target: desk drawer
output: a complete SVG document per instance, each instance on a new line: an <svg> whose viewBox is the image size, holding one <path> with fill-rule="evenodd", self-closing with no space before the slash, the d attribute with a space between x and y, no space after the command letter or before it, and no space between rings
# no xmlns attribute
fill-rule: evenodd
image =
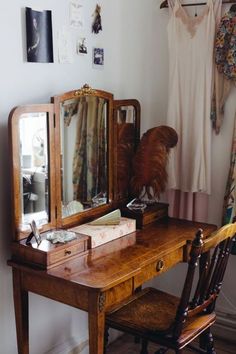
<svg viewBox="0 0 236 354"><path fill-rule="evenodd" d="M69 258L70 258L75 255L84 251L85 251L85 244L83 242L73 245L67 245L69 246L56 252L51 253L48 258L49 258L48 261L49 265L59 262L63 261L62 262Z"/></svg>
<svg viewBox="0 0 236 354"><path fill-rule="evenodd" d="M140 273L136 276L135 275L134 284L134 288L136 288L140 286L145 282L162 273L166 271L175 265L183 260L183 249L179 248L170 254L156 260L146 265L142 268Z"/></svg>
<svg viewBox="0 0 236 354"><path fill-rule="evenodd" d="M121 301L127 298L133 294L133 279L131 278L122 283L117 285L106 292L105 300L105 304L106 310L111 310L112 307L116 307Z"/></svg>

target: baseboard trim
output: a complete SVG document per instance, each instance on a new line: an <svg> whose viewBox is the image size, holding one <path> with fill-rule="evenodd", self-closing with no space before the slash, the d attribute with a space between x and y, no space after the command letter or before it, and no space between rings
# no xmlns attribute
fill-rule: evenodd
<svg viewBox="0 0 236 354"><path fill-rule="evenodd" d="M236 343L236 335L235 337L236 329L236 315L232 316L228 314L221 313L217 313L217 320L212 329L213 335L228 342ZM85 348L89 346L89 341L87 340L78 343L73 336L66 341L52 348L44 354L79 354L83 352ZM113 335L109 338L111 342L115 340L121 333L114 331Z"/></svg>
<svg viewBox="0 0 236 354"><path fill-rule="evenodd" d="M228 314L221 313L217 314L217 320L213 327L212 326L212 331L215 336L224 340L226 340L232 342L232 343L236 343L236 335L235 337L236 329L236 315L232 316L229 314Z"/></svg>
<svg viewBox="0 0 236 354"><path fill-rule="evenodd" d="M74 337L70 337L72 338L69 338L64 342L57 345L56 345L44 354L76 354L85 353L84 349L89 345L89 341L87 340L83 341L79 343L78 342Z"/></svg>

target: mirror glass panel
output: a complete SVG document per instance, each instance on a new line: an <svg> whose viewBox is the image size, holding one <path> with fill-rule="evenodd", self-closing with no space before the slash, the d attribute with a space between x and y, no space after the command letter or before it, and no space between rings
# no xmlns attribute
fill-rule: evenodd
<svg viewBox="0 0 236 354"><path fill-rule="evenodd" d="M62 218L66 217L100 205L106 204L108 200L108 134L107 130L108 126L108 102L105 98L91 95L86 95L65 100L60 104L61 163L62 207Z"/></svg>
<svg viewBox="0 0 236 354"><path fill-rule="evenodd" d="M117 141L117 176L116 195L117 199L125 199L129 197L130 193L129 187L132 174L132 160L135 152L139 137L139 124L140 120L139 113L139 105L136 101L131 105L130 100L126 101L119 101L116 105Z"/></svg>
<svg viewBox="0 0 236 354"><path fill-rule="evenodd" d="M21 194L22 225L22 229L29 228L29 223L34 219L38 225L43 225L49 222L49 200L48 177L48 145L47 112L37 112L35 113L27 113L21 114L19 122L19 142L21 178L20 188Z"/></svg>

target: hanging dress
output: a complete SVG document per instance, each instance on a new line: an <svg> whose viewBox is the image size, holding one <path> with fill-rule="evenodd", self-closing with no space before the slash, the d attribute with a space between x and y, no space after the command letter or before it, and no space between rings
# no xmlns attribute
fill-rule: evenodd
<svg viewBox="0 0 236 354"><path fill-rule="evenodd" d="M235 221L236 213L236 116L235 114L234 132L232 148L231 157L231 161L229 173L227 183L226 190L224 198L223 215L223 224L231 223Z"/></svg>
<svg viewBox="0 0 236 354"><path fill-rule="evenodd" d="M167 119L167 124L175 129L179 137L177 147L171 151L168 169L169 176L168 185L169 188L186 192L201 192L210 194L211 190L211 120L210 120L213 77L213 54L216 20L216 6L219 7L221 0L208 0L205 6L201 7L199 15L195 17L188 14L187 10L182 6L179 0L169 0L170 16L168 27L169 61L169 95Z"/></svg>

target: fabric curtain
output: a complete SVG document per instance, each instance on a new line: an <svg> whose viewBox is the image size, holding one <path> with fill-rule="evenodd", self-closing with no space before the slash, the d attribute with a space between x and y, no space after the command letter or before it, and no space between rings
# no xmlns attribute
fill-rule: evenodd
<svg viewBox="0 0 236 354"><path fill-rule="evenodd" d="M77 132L73 163L73 175L74 199L83 202L90 202L94 196L101 192L106 192L107 187L106 168L107 164L106 157L106 131L105 127L106 123L104 108L105 99L92 96L87 96L80 99L78 113Z"/></svg>
<svg viewBox="0 0 236 354"><path fill-rule="evenodd" d="M209 196L203 193L199 193L183 192L179 190L169 190L167 194L168 198L169 206L169 216L179 218L196 221L203 222L207 220L208 212L208 204Z"/></svg>
<svg viewBox="0 0 236 354"><path fill-rule="evenodd" d="M106 112L105 99L93 96L84 96L75 101L70 104L68 104L64 111L64 124L68 126L70 125L71 119L76 119L77 123L76 128L76 135L73 159L73 199L82 202L90 203L93 197L100 193L106 194L107 186L107 148L106 125Z"/></svg>

